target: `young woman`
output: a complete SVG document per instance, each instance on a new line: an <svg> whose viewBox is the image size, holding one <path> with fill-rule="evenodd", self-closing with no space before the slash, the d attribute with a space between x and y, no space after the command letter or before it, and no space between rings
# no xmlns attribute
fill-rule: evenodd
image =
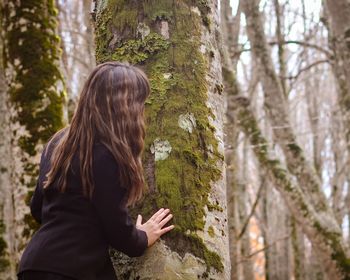
<svg viewBox="0 0 350 280"><path fill-rule="evenodd" d="M25 250L20 263L18 276L20 280L65 279L88 280L116 280L115 274L108 252L110 246L132 257L142 255L147 247L152 246L160 236L172 229L173 225L165 226L172 217L169 209L160 209L144 225L139 214L135 226L129 217L126 207L132 205L141 198L144 187L144 181L141 162L141 155L144 143L145 132L144 123L144 103L150 91L148 79L142 71L135 67L116 62L107 62L96 67L90 75L83 88L77 108L69 126L56 133L46 146L41 157L39 179L31 203L31 214L41 225L40 229L35 233Z"/></svg>

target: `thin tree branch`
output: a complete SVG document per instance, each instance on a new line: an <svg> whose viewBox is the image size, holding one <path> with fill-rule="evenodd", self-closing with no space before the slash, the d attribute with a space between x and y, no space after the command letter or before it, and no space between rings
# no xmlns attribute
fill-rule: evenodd
<svg viewBox="0 0 350 280"><path fill-rule="evenodd" d="M304 41L292 40L286 40L288 41L283 41L279 42L275 41L271 41L268 43L271 47L272 46L280 44L286 45L289 44L294 44L310 48L312 48L319 51L323 53L330 59L334 56L333 52L330 50L328 50L319 46L315 44L309 43ZM251 50L251 48L242 48L234 53L235 56L240 55L244 52L252 51Z"/></svg>
<svg viewBox="0 0 350 280"><path fill-rule="evenodd" d="M265 184L265 178L264 176L263 180L260 185L258 190L257 195L251 210L249 215L246 220L237 238L237 240L240 240L244 234L246 230L248 225L251 218L254 214L257 206L260 199L264 184Z"/></svg>
<svg viewBox="0 0 350 280"><path fill-rule="evenodd" d="M312 63L305 67L300 69L296 75L284 77L282 78L292 80L298 79L301 74L320 64L326 63L330 63L331 62L327 59L323 60L319 60Z"/></svg>
<svg viewBox="0 0 350 280"><path fill-rule="evenodd" d="M282 237L278 239L277 239L273 242L254 252L253 252L247 256L244 256L244 259L239 260L237 263L241 263L246 261L256 255L266 250L274 245L279 242L287 239L290 238L290 234L287 235Z"/></svg>
<svg viewBox="0 0 350 280"><path fill-rule="evenodd" d="M323 48L318 45L310 43L304 41L292 40L289 40L280 42L275 41L271 41L270 40L269 45L276 45L280 43L281 44L295 44L300 45L306 47L315 49L325 54L328 58L332 58L333 56L333 52L324 48Z"/></svg>

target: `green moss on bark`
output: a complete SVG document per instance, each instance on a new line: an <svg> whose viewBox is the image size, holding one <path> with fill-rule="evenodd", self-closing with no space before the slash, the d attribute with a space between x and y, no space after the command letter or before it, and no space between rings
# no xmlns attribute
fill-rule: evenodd
<svg viewBox="0 0 350 280"><path fill-rule="evenodd" d="M318 221L314 221L314 226L320 234L324 237L327 242L327 244L331 249L332 255L331 253L331 258L336 264L337 268L342 276L342 279L346 279L346 280L350 279L350 259L346 254L344 250L341 246L341 245L343 238L341 232L335 232L327 231Z"/></svg>
<svg viewBox="0 0 350 280"><path fill-rule="evenodd" d="M167 49L169 44L164 38L156 33L151 33L142 39L129 40L121 44L121 46L115 50L111 57L112 60L121 61L125 61L129 62L133 64L141 63L147 60L151 56L156 54L156 53Z"/></svg>
<svg viewBox="0 0 350 280"><path fill-rule="evenodd" d="M208 233L211 237L215 237L215 235L214 228L211 226L210 225L208 229Z"/></svg>
<svg viewBox="0 0 350 280"><path fill-rule="evenodd" d="M7 251L6 253L7 248L7 244L3 237L3 236L5 232L5 225L3 221L4 220L0 220L0 272L4 272L9 267L10 263L7 257Z"/></svg>
<svg viewBox="0 0 350 280"><path fill-rule="evenodd" d="M63 126L63 107L65 96L63 79L59 69L59 59L61 52L59 48L60 39L56 34L57 22L56 18L58 13L54 0L39 0L17 1L11 0L2 10L4 20L3 27L6 32L4 51L4 59L5 67L11 71L12 79L9 85L9 98L18 115L11 121L18 122L28 132L19 138L18 144L24 153L22 161L24 165L24 172L20 181L26 185L30 191L35 187L39 167L30 158L36 156L38 145L45 143L55 132ZM24 232L30 235L32 222L28 221L29 229ZM30 178L29 182L25 181L24 177ZM61 89L58 88L57 84L61 84Z"/></svg>
<svg viewBox="0 0 350 280"><path fill-rule="evenodd" d="M150 80L152 92L146 103L146 113L147 135L145 141L144 167L148 169L149 160L153 158L153 168L145 177L154 177L145 199L135 212L141 211L148 218L159 207L169 207L174 215L173 222L177 227L164 238L167 244L181 255L189 252L205 260L209 271L211 267L219 271L224 269L219 255L209 250L196 232L204 230L205 209L222 211L218 205L211 205L208 199L212 183L222 177L216 161L224 159L217 149L218 144L214 134L215 128L210 125L208 117L216 118L206 105L207 97L207 86L206 75L209 69L207 58L200 51L203 14L211 10L205 6L206 1L151 1L111 1L108 6L97 14L96 25L96 54L98 62L116 59L138 64L145 70ZM165 160L154 161L154 156L149 152L155 138L169 141L172 148L171 152ZM192 134L181 128L178 123L179 115L192 113L196 120ZM125 25L115 25L113 19L124 15L113 11L138 11L133 24L124 21ZM149 35L143 37L136 30L140 23L150 29ZM169 39L161 36L161 21L166 21L168 27ZM190 9L196 6L200 11L202 16Z"/></svg>

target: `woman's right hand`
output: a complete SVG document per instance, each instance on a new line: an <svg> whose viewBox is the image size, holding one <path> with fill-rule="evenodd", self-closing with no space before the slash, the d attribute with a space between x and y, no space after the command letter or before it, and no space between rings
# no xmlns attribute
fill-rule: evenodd
<svg viewBox="0 0 350 280"><path fill-rule="evenodd" d="M148 221L143 224L142 223L142 216L138 215L136 223L136 227L137 229L145 231L148 239L148 247L152 246L162 235L168 232L174 228L174 225L166 226L168 227L163 228L166 223L173 217L171 213L170 215L170 211L171 210L162 208L156 212Z"/></svg>

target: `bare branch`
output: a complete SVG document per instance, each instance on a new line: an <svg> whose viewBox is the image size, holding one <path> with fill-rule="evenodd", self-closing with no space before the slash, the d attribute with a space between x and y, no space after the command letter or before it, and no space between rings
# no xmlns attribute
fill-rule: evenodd
<svg viewBox="0 0 350 280"><path fill-rule="evenodd" d="M333 52L318 45L303 41L293 40L282 41L284 42L271 41L270 40L269 45L276 45L280 43L281 44L295 44L300 45L304 47L312 48L321 52L325 54L328 58L332 58L333 56Z"/></svg>
<svg viewBox="0 0 350 280"><path fill-rule="evenodd" d="M265 178L267 177L264 177L263 180L260 185L257 193L256 198L254 202L251 210L250 213L247 218L237 238L237 240L241 239L245 232L252 216L254 215L256 208L261 197L261 192L262 194L263 187L265 183Z"/></svg>
<svg viewBox="0 0 350 280"><path fill-rule="evenodd" d="M289 238L290 238L290 234L287 235L277 239L273 242L254 252L253 252L247 256L244 256L244 259L239 260L237 263L245 262L246 261L256 255L267 250L270 246L271 247L277 243L285 240Z"/></svg>
<svg viewBox="0 0 350 280"><path fill-rule="evenodd" d="M330 63L331 62L327 59L325 60L319 60L312 63L305 67L300 69L296 75L291 76L283 77L284 79L295 80L293 79L298 79L298 78L302 73L307 71L320 64L326 63Z"/></svg>

